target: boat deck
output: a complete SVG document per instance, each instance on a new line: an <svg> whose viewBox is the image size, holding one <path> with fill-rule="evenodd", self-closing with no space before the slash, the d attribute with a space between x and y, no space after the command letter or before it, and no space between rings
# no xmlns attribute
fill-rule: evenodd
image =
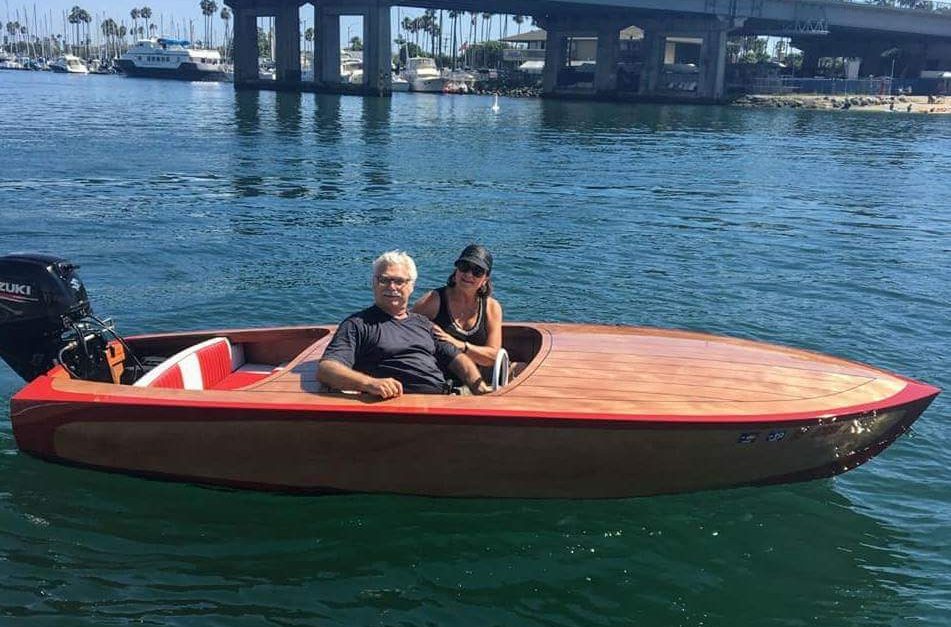
<svg viewBox="0 0 951 627"><path fill-rule="evenodd" d="M239 393L271 397L273 401L351 406L359 402L432 411L440 409L548 413L557 408L559 413L634 416L721 416L725 417L830 412L839 408L871 405L893 396L906 387L907 380L868 366L802 350L696 333L642 328L541 324L533 325L541 334L541 346L528 368L497 393L479 397L451 397L411 395L383 402L361 396L321 393L316 378L317 363L330 338L319 339L281 372Z"/></svg>
<svg viewBox="0 0 951 627"><path fill-rule="evenodd" d="M124 404L149 403L299 411L480 417L566 418L571 419L691 421L719 422L813 418L871 411L922 396L921 384L866 365L798 349L699 333L648 328L538 323L507 325L505 345L515 361L531 359L526 368L503 389L483 396L406 395L385 401L363 394L323 392L315 378L319 362L334 326L306 328L315 337L285 368L256 383L237 390L179 390L132 387L72 380L64 373L50 382L57 392L90 395ZM226 333L237 335L261 332L243 331Z"/></svg>

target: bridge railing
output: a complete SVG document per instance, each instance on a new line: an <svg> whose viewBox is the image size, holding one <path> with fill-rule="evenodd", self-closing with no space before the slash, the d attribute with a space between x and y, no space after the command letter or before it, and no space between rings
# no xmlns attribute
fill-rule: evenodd
<svg viewBox="0 0 951 627"><path fill-rule="evenodd" d="M951 0L839 0L845 2L859 4L864 4L888 7L918 11L925 11L944 12L951 13Z"/></svg>

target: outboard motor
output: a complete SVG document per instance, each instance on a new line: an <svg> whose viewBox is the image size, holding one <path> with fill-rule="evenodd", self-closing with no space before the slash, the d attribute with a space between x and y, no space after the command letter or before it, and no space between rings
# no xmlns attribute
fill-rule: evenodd
<svg viewBox="0 0 951 627"><path fill-rule="evenodd" d="M76 272L77 266L62 258L40 254L13 254L0 257L0 355L23 380L29 381L46 372L57 363L63 364L73 377L82 379L119 382L111 367L124 359L122 342L108 324L94 317L84 285ZM119 347L109 345L112 338L118 339Z"/></svg>

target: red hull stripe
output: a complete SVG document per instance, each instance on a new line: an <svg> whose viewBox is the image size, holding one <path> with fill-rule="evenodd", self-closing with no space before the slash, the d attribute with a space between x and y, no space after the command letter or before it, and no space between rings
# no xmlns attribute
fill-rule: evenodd
<svg viewBox="0 0 951 627"><path fill-rule="evenodd" d="M547 411L502 410L471 408L387 406L383 403L366 404L356 399L352 406L303 403L272 403L174 398L137 398L133 396L73 393L55 389L52 376L37 377L12 398L11 420L29 411L31 407L62 403L74 405L79 414L81 405L85 405L99 416L106 414L102 410L110 406L118 408L138 407L143 410L157 410L154 415L161 415L163 420L186 419L198 414L211 418L219 409L223 419L264 420L284 417L290 412L300 419L302 414L321 420L350 420L396 422L537 425L553 424L591 428L649 428L682 426L719 428L724 426L755 425L760 423L793 425L805 421L822 421L886 410L924 399L931 400L941 392L938 388L910 380L903 390L889 398L872 403L829 409L825 411L752 415L645 415L588 413L553 410Z"/></svg>

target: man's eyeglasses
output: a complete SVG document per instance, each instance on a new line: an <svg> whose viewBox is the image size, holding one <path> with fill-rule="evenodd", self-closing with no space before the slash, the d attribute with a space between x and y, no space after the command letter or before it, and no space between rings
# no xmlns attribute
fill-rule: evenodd
<svg viewBox="0 0 951 627"><path fill-rule="evenodd" d="M476 278L481 278L486 274L486 270L483 268L470 263L466 261L457 261L455 267L460 273L469 273Z"/></svg>
<svg viewBox="0 0 951 627"><path fill-rule="evenodd" d="M399 288L401 288L412 281L408 278L386 276L384 275L376 275L376 283L381 286L386 286L391 284Z"/></svg>

